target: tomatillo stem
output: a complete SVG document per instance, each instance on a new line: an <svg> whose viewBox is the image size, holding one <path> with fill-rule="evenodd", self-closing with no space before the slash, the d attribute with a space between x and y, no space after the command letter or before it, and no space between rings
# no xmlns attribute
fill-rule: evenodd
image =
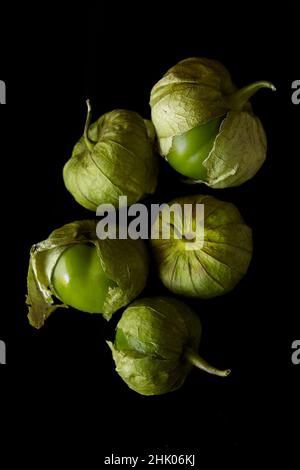
<svg viewBox="0 0 300 470"><path fill-rule="evenodd" d="M84 139L87 146L90 151L92 151L94 146L93 142L89 139L88 134L88 132L91 120L91 106L90 101L88 98L86 101L87 109L87 113L85 125L84 130Z"/></svg>
<svg viewBox="0 0 300 470"><path fill-rule="evenodd" d="M275 86L271 83L266 81L257 81L238 90L232 94L228 98L228 103L231 109L239 111L243 109L243 108L247 102L259 89L264 88L268 88L275 92L276 90Z"/></svg>
<svg viewBox="0 0 300 470"><path fill-rule="evenodd" d="M197 354L194 350L190 348L186 348L184 354L184 358L190 362L190 363L199 368L207 372L207 373L219 376L224 377L228 376L231 372L230 368L225 370L220 370L212 366L206 361Z"/></svg>

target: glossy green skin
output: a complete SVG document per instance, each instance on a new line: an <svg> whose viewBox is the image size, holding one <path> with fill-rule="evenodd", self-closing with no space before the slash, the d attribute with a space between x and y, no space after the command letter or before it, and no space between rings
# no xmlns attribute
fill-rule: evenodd
<svg viewBox="0 0 300 470"><path fill-rule="evenodd" d="M183 175L195 180L201 180L205 181L207 176L206 170L202 163L208 156L213 147L215 139L219 131L220 125L224 118L224 116L214 119L203 125L192 129L181 135L174 137L172 144L172 147L167 157L169 164L177 171Z"/></svg>
<svg viewBox="0 0 300 470"><path fill-rule="evenodd" d="M85 312L94 313L102 313L109 287L116 287L116 283L109 279L103 271L95 246L84 244L78 244L70 247L65 250L58 260L52 276L52 284L55 291L55 295L65 304Z"/></svg>

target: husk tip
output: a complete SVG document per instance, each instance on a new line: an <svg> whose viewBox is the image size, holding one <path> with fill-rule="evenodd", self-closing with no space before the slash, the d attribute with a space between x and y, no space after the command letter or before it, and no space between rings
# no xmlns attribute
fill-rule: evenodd
<svg viewBox="0 0 300 470"><path fill-rule="evenodd" d="M89 112L91 112L91 103L89 98L86 99L86 103L88 111Z"/></svg>

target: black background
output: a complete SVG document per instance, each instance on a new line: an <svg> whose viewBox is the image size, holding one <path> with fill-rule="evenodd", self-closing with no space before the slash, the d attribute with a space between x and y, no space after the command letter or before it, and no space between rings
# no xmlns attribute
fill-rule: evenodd
<svg viewBox="0 0 300 470"><path fill-rule="evenodd" d="M68 459L84 456L87 469L92 458L100 468L106 454L143 455L151 451L158 453L196 453L198 465L206 453L212 461L221 456L225 464L233 462L240 450L244 458L263 450L266 459L282 451L290 455L297 437L300 366L291 364L291 343L300 336L297 299L299 130L300 107L291 103L291 82L299 78L299 16L293 7L264 14L253 7L253 11L209 9L192 4L173 6L163 13L159 5L142 5L133 7L72 7L72 11L26 9L7 14L8 30L2 30L0 78L7 83L7 105L0 108L1 128L1 227L3 258L6 262L2 282L2 303L0 319L0 338L7 343L7 366L0 367L2 418L6 409L8 418L4 433L9 441L22 443L22 457L35 460L35 450L42 450L55 461L58 449ZM183 194L202 192L235 203L254 232L254 256L248 273L232 293L214 300L189 302L199 313L204 328L200 352L218 367L232 367L232 375L226 379L215 378L194 370L179 391L160 397L142 397L129 390L117 375L105 339L111 340L120 312L108 323L100 317L87 315L71 309L56 312L41 330L35 331L27 322L25 301L28 254L31 245L46 238L53 229L73 220L94 216L76 204L63 186L62 169L83 129L86 97L91 98L94 118L117 107L131 109L150 117L149 94L152 86L171 65L188 56L204 56L220 60L228 69L238 87L256 80L271 80L277 88L277 93L262 89L252 100L255 112L262 119L268 138L268 159L254 179L237 188L220 190L184 185L162 160L158 191L149 201L162 202ZM157 279L153 265L145 295L166 293ZM11 461L18 456L10 454Z"/></svg>

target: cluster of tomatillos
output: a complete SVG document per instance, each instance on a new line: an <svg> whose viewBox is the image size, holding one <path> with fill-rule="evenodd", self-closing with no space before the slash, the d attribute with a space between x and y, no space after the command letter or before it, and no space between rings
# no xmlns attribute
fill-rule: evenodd
<svg viewBox="0 0 300 470"><path fill-rule="evenodd" d="M158 171L157 151L188 182L205 184L213 188L223 188L237 186L252 178L264 162L266 155L266 137L260 120L254 115L249 99L260 88L276 89L270 82L256 82L241 89L236 89L227 70L217 61L200 58L190 58L180 62L169 70L150 92L151 120L145 120L137 113L125 110L116 110L106 113L92 124L90 102L83 135L75 146L71 157L64 166L63 175L65 186L79 204L94 212L100 204L118 205L120 196L126 195L129 206L156 191ZM67 224L53 231L47 239L32 246L30 254L27 303L29 307L28 319L33 327L40 328L51 313L59 307L72 307L85 312L102 314L108 321L119 308L127 306L117 326L114 343L108 342L119 374L130 388L143 395L158 395L180 388L193 365L213 374L225 377L230 371L215 369L197 354L201 335L201 324L197 315L185 304L176 298L162 297L136 299L145 287L148 274L149 254L143 240L96 238L96 220L82 220ZM221 295L233 289L247 271L252 255L252 233L235 206L207 195L196 195L178 198L168 204L204 205L204 228L202 244L188 250L189 239L176 237L174 233L183 229L174 216L169 240L161 236L151 240L151 251L155 260L159 277L167 289L177 295L205 299ZM158 214L154 226L159 233L163 231L163 212L167 206Z"/></svg>

